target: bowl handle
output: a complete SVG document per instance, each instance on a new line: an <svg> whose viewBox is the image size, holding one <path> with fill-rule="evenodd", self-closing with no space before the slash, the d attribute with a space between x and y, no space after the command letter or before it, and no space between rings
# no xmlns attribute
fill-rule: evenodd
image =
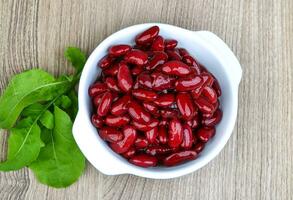
<svg viewBox="0 0 293 200"><path fill-rule="evenodd" d="M113 175L124 174L128 172L123 162L121 162L113 157L111 150L107 146L98 135L89 135L91 134L86 135L87 138L85 139L85 133L89 133L93 131L89 129L93 128L87 125L89 124L84 122L87 120L82 117L85 116L79 111L74 122L72 131L76 142L78 145L81 151L91 163L97 169L104 174L109 175ZM90 146L94 146L95 150L93 153L92 149L88 148Z"/></svg>
<svg viewBox="0 0 293 200"><path fill-rule="evenodd" d="M227 63L228 64L224 66L228 68L226 72L231 73L231 76L235 84L232 84L238 87L241 80L242 74L242 69L240 64L236 56L235 55L223 40L213 33L208 31L195 31L194 34L206 41L208 43L212 45L217 51L223 57Z"/></svg>

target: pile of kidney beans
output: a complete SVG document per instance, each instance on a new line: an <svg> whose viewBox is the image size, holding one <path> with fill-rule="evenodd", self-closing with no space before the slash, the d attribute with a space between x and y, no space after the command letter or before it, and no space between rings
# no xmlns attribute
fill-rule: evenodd
<svg viewBox="0 0 293 200"><path fill-rule="evenodd" d="M217 80L205 67L200 64L183 48L176 48L178 42L173 39L165 39L159 35L159 26L153 26L136 37L134 46L120 44L110 47L106 56L101 59L98 65L102 70L101 76L89 89L89 94L95 109L92 118L93 125L98 128L99 135L103 140L107 141L112 150L126 158L129 162L142 167L153 167L158 165L171 166L177 165L189 160L196 159L199 153L204 149L205 145L215 134L215 125L219 123L222 117L222 112L219 108L219 102L218 98L221 94L221 90Z"/></svg>

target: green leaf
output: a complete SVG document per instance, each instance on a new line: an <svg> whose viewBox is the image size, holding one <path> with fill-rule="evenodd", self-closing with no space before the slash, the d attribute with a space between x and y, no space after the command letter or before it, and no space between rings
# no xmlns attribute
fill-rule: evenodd
<svg viewBox="0 0 293 200"><path fill-rule="evenodd" d="M62 95L55 103L56 106L60 106L61 108L68 109L70 106L71 108L72 103L71 99L67 96L66 95Z"/></svg>
<svg viewBox="0 0 293 200"><path fill-rule="evenodd" d="M68 47L65 52L64 54L67 59L72 63L73 67L75 67L78 73L79 72L80 72L85 64L86 60L86 56L85 55L79 48L73 47Z"/></svg>
<svg viewBox="0 0 293 200"><path fill-rule="evenodd" d="M54 108L54 129L49 132L51 139L46 145L46 146L42 148L37 160L33 162L30 166L38 180L42 183L46 184L50 186L59 188L68 186L75 182L83 172L85 165L85 159L76 144L73 138L72 131L72 123L69 116L62 110L56 106Z"/></svg>
<svg viewBox="0 0 293 200"><path fill-rule="evenodd" d="M70 108L70 109L67 110L67 112L71 118L73 120L74 120L77 114L78 110L78 99L76 91L73 89L69 92L68 96L71 100L72 104Z"/></svg>
<svg viewBox="0 0 293 200"><path fill-rule="evenodd" d="M24 108L22 112L21 111L21 116L24 117L29 117L29 116L33 118L33 119L39 115L41 111L42 112L45 108L47 106L40 103L34 103L34 104L27 106L29 107Z"/></svg>
<svg viewBox="0 0 293 200"><path fill-rule="evenodd" d="M55 81L54 77L46 72L42 70L38 69L33 69L14 76L1 97L0 98L0 128L10 128L14 125L22 110L26 107L37 102L46 101L50 100L63 93L68 90L68 88L72 86L68 80L60 81Z"/></svg>
<svg viewBox="0 0 293 200"><path fill-rule="evenodd" d="M54 127L54 117L52 113L48 110L46 110L39 119L43 126L47 128L48 129L53 129Z"/></svg>
<svg viewBox="0 0 293 200"><path fill-rule="evenodd" d="M0 164L0 170L5 171L16 170L28 165L32 162L37 159L40 151L40 148L44 145L40 137L40 129L36 122L30 118L26 118L20 121L19 121L15 128L11 129L11 133L8 140L8 151L7 160Z"/></svg>

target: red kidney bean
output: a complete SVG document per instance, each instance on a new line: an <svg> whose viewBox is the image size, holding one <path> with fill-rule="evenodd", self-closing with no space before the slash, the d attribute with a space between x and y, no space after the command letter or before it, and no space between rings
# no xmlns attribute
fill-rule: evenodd
<svg viewBox="0 0 293 200"><path fill-rule="evenodd" d="M164 38L161 36L157 36L153 42L151 48L152 51L164 51Z"/></svg>
<svg viewBox="0 0 293 200"><path fill-rule="evenodd" d="M170 61L169 61L163 64L162 68L162 72L167 73L165 74L180 76L185 76L189 74L190 74L191 71L189 66L184 63L180 61L174 60Z"/></svg>
<svg viewBox="0 0 293 200"><path fill-rule="evenodd" d="M128 110L128 106L131 100L131 97L128 95L126 95L120 98L115 102L112 104L111 109L111 113L116 116L119 116L125 114Z"/></svg>
<svg viewBox="0 0 293 200"><path fill-rule="evenodd" d="M193 141L192 129L191 128L188 124L184 124L183 127L183 139L181 145L182 148L185 149L190 149L192 147Z"/></svg>
<svg viewBox="0 0 293 200"><path fill-rule="evenodd" d="M99 105L97 109L97 114L100 116L106 116L111 107L111 104L113 100L113 97L111 92L106 92L103 96Z"/></svg>
<svg viewBox="0 0 293 200"><path fill-rule="evenodd" d="M94 126L98 128L99 128L103 127L103 123L104 123L102 118L96 114L92 115L92 116L91 120Z"/></svg>
<svg viewBox="0 0 293 200"><path fill-rule="evenodd" d="M165 154L167 154L172 153L173 149L165 146L149 146L148 148L147 146L146 153L151 155L154 156Z"/></svg>
<svg viewBox="0 0 293 200"><path fill-rule="evenodd" d="M152 85L152 89L154 89L156 91L161 91L166 89L170 89L172 87L171 80L169 76L161 73L159 72L154 72L153 74L152 72L153 80Z"/></svg>
<svg viewBox="0 0 293 200"><path fill-rule="evenodd" d="M201 94L211 103L213 104L217 102L217 96L216 91L212 88L208 86L204 87Z"/></svg>
<svg viewBox="0 0 293 200"><path fill-rule="evenodd" d="M145 109L147 111L153 115L157 115L158 111L158 108L157 107L154 103L150 102L143 102L143 106Z"/></svg>
<svg viewBox="0 0 293 200"><path fill-rule="evenodd" d="M169 60L174 60L181 61L182 59L182 58L178 51L174 50L166 50L166 52L168 56Z"/></svg>
<svg viewBox="0 0 293 200"><path fill-rule="evenodd" d="M126 152L122 154L122 156L128 159L129 158L133 157L135 155L136 151L134 147L130 147L130 149Z"/></svg>
<svg viewBox="0 0 293 200"><path fill-rule="evenodd" d="M185 150L180 152L174 153L167 157L163 160L163 164L166 166L172 166L177 165L190 160L194 160L197 156L197 153L195 151L191 150Z"/></svg>
<svg viewBox="0 0 293 200"><path fill-rule="evenodd" d="M98 95L99 94L103 93L108 89L106 84L98 82L99 83L96 83L91 86L90 87L88 91L90 97L94 97Z"/></svg>
<svg viewBox="0 0 293 200"><path fill-rule="evenodd" d="M107 55L103 57L98 64L98 67L99 65L101 69L105 69L109 67L110 67L114 60L114 58L109 56L110 55Z"/></svg>
<svg viewBox="0 0 293 200"><path fill-rule="evenodd" d="M220 97L222 93L221 90L219 83L216 79L215 79L212 85L213 88L216 92L218 97Z"/></svg>
<svg viewBox="0 0 293 200"><path fill-rule="evenodd" d="M128 125L123 127L123 133L124 137L123 140L120 141L115 143L110 143L110 147L113 148L111 149L117 153L121 154L127 152L134 143L136 139L137 135L135 128L131 126Z"/></svg>
<svg viewBox="0 0 293 200"><path fill-rule="evenodd" d="M213 104L209 103L207 100L202 97L198 97L200 98L195 99L195 101L194 101L197 106L201 112L206 114L210 114L214 112L214 108Z"/></svg>
<svg viewBox="0 0 293 200"><path fill-rule="evenodd" d="M166 109L162 109L161 108L160 113L163 118L174 118L179 116L179 114L178 110L177 110L170 108L164 108Z"/></svg>
<svg viewBox="0 0 293 200"><path fill-rule="evenodd" d="M119 63L119 68L117 76L118 84L122 91L127 92L132 88L133 84L133 82L131 74L128 67L125 63Z"/></svg>
<svg viewBox="0 0 293 200"><path fill-rule="evenodd" d="M197 132L197 136L202 142L206 142L210 140L215 134L215 128L213 127L204 127L200 129Z"/></svg>
<svg viewBox="0 0 293 200"><path fill-rule="evenodd" d="M204 148L205 146L205 143L203 142L200 142L196 143L193 149L195 151L197 151L195 152L199 154Z"/></svg>
<svg viewBox="0 0 293 200"><path fill-rule="evenodd" d="M148 60L148 55L144 52L140 50L131 50L131 51L127 53L124 57L124 60L128 63L136 65L141 66L146 64Z"/></svg>
<svg viewBox="0 0 293 200"><path fill-rule="evenodd" d="M105 81L106 84L109 89L113 91L119 92L121 91L118 86L116 79L115 79L111 77L107 77Z"/></svg>
<svg viewBox="0 0 293 200"><path fill-rule="evenodd" d="M168 55L166 53L162 52L155 52L154 56L153 57L150 61L148 65L146 67L147 70L152 70L156 68L156 67L165 63L168 59Z"/></svg>
<svg viewBox="0 0 293 200"><path fill-rule="evenodd" d="M203 118L201 123L205 126L207 126L212 127L216 125L221 121L222 117L222 111L219 109L217 109L211 118Z"/></svg>
<svg viewBox="0 0 293 200"><path fill-rule="evenodd" d="M176 100L178 108L181 114L183 119L188 120L189 120L193 117L195 113L195 109L191 98L189 94L187 93L178 93L176 97Z"/></svg>
<svg viewBox="0 0 293 200"><path fill-rule="evenodd" d="M141 66L136 66L131 69L131 74L134 76L136 76L143 72L144 68Z"/></svg>
<svg viewBox="0 0 293 200"><path fill-rule="evenodd" d="M160 143L163 144L167 144L167 131L165 126L160 125L158 131L158 138Z"/></svg>
<svg viewBox="0 0 293 200"><path fill-rule="evenodd" d="M149 143L147 139L146 138L142 136L138 136L134 143L136 148L138 149L142 149L147 147Z"/></svg>
<svg viewBox="0 0 293 200"><path fill-rule="evenodd" d="M178 42L177 40L171 39L166 39L165 42L165 49L173 49L177 46Z"/></svg>
<svg viewBox="0 0 293 200"><path fill-rule="evenodd" d="M158 95L154 92L150 90L142 89L135 89L133 90L132 91L132 95L136 98L140 100L147 101L155 101L153 100L157 99Z"/></svg>
<svg viewBox="0 0 293 200"><path fill-rule="evenodd" d="M122 116L118 116L108 115L105 120L105 122L108 126L113 127L120 127L125 125L129 123L130 121L130 120L129 116L126 115Z"/></svg>
<svg viewBox="0 0 293 200"><path fill-rule="evenodd" d="M151 89L152 87L152 80L150 74L146 73L144 73L144 72L140 74L137 78L138 83L142 86L146 88L147 88Z"/></svg>
<svg viewBox="0 0 293 200"><path fill-rule="evenodd" d="M151 27L137 36L135 39L136 44L140 45L144 45L151 42L158 36L159 32L159 28L158 26L155 26Z"/></svg>
<svg viewBox="0 0 293 200"><path fill-rule="evenodd" d="M213 82L214 82L214 78L208 73L207 72L203 72L202 74L201 72L201 76L203 79L203 86L202 87L208 86L212 86Z"/></svg>
<svg viewBox="0 0 293 200"><path fill-rule="evenodd" d="M194 76L191 76L183 78L179 78L175 83L175 89L178 91L188 91L193 90L201 86L203 82L203 80L200 76L196 75L192 75Z"/></svg>
<svg viewBox="0 0 293 200"><path fill-rule="evenodd" d="M156 127L153 128L145 132L146 137L149 142L150 143L154 143L156 139L156 138L158 135L158 128Z"/></svg>
<svg viewBox="0 0 293 200"><path fill-rule="evenodd" d="M179 54L183 57L189 55L189 53L186 49L182 48L179 48L178 50Z"/></svg>
<svg viewBox="0 0 293 200"><path fill-rule="evenodd" d="M197 116L196 116L192 119L187 121L186 123L190 126L192 126L190 127L194 129L197 128L199 125L199 120Z"/></svg>
<svg viewBox="0 0 293 200"><path fill-rule="evenodd" d="M155 127L159 124L159 121L157 119L153 118L152 118L148 124L146 124L135 121L132 122L133 126L138 130L142 131L146 132L144 131L149 131L151 129Z"/></svg>
<svg viewBox="0 0 293 200"><path fill-rule="evenodd" d="M162 118L159 123L160 126L166 126L168 124L168 120L166 118Z"/></svg>
<svg viewBox="0 0 293 200"><path fill-rule="evenodd" d="M114 57L118 57L124 55L131 50L131 46L123 44L119 44L121 45L115 45L109 48L109 54Z"/></svg>
<svg viewBox="0 0 293 200"><path fill-rule="evenodd" d="M144 154L138 154L140 155L136 155L129 159L129 162L133 164L138 166L147 168L148 167L154 167L156 166L158 161L156 157L150 155Z"/></svg>
<svg viewBox="0 0 293 200"><path fill-rule="evenodd" d="M116 63L106 69L103 70L104 75L109 76L116 76L118 72L119 67L118 63Z"/></svg>
<svg viewBox="0 0 293 200"><path fill-rule="evenodd" d="M99 134L102 139L109 142L117 142L122 140L123 139L123 135L122 132L119 131L114 128L110 127L104 127L99 130Z"/></svg>
<svg viewBox="0 0 293 200"><path fill-rule="evenodd" d="M103 98L104 93L103 93L101 94L100 94L94 97L93 99L93 103L96 108L98 107L101 102L102 96Z"/></svg>
<svg viewBox="0 0 293 200"><path fill-rule="evenodd" d="M167 94L162 94L155 99L154 102L157 106L162 107L167 107L171 105L175 100L174 94L169 93Z"/></svg>
<svg viewBox="0 0 293 200"><path fill-rule="evenodd" d="M179 120L175 118L169 122L169 130L168 135L169 133L168 144L171 148L172 147L176 148L177 147L182 143L183 137L183 129L181 124Z"/></svg>
<svg viewBox="0 0 293 200"><path fill-rule="evenodd" d="M187 55L183 57L182 61L189 66L196 67L198 67L198 63L196 61L192 56L188 55Z"/></svg>
<svg viewBox="0 0 293 200"><path fill-rule="evenodd" d="M136 102L134 101L132 101L129 105L128 112L129 114L133 119L134 120L141 123L146 123L150 122L151 117L149 113L144 110L143 107Z"/></svg>
<svg viewBox="0 0 293 200"><path fill-rule="evenodd" d="M138 89L139 88L139 84L137 80L135 80L133 87L133 89Z"/></svg>
<svg viewBox="0 0 293 200"><path fill-rule="evenodd" d="M191 95L193 98L193 99L197 99L201 94L203 89L203 87L199 86L201 87L199 87L195 89L190 91Z"/></svg>

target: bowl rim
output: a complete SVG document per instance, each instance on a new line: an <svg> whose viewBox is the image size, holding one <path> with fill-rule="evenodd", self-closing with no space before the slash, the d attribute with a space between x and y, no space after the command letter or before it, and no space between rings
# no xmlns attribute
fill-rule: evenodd
<svg viewBox="0 0 293 200"><path fill-rule="evenodd" d="M82 72L80 80L78 98L79 99L78 103L79 109L78 114L74 123L73 133L76 141L79 147L84 154L87 159L93 164L93 166L103 173L111 175L120 174L132 174L143 177L150 178L160 179L173 178L185 175L195 171L199 169L207 164L213 159L217 156L224 147L231 135L235 124L237 115L238 99L238 85L240 81L242 73L241 67L236 57L223 41L211 32L203 31L195 32L172 25L159 23L145 23L127 27L112 34L103 40L94 50L89 57ZM175 29L179 31L183 31L187 34L197 34L198 40L200 42L209 49L219 62L223 65L227 65L233 63L233 65L238 65L240 76L239 80L229 80L230 84L234 82L237 87L230 85L231 89L232 93L232 103L231 107L233 107L231 116L230 117L230 122L227 126L226 134L224 134L220 141L218 145L214 147L206 157L199 162L192 165L184 166L184 164L177 168L175 166L174 170L169 170L165 172L157 171L151 171L145 168L138 167L128 163L128 166L123 166L118 166L118 170L113 170L112 174L110 169L110 171L104 171L99 168L92 160L88 158L85 143L85 141L81 142L81 138L77 134L77 128L80 123L80 119L84 119L84 115L90 115L86 110L86 103L84 94L84 90L89 89L84 87L86 84L85 80L86 74L90 72L89 68L92 67L93 60L99 55L98 52L100 49L105 47L109 42L117 37L120 33L125 32L133 31L137 29L145 29L154 25L158 25L160 28L169 29ZM231 59L226 60L221 58L219 54L219 49L215 48L214 44L208 42L211 37L219 43L224 46L227 52L226 52ZM235 81L239 81L236 85ZM120 171L119 167L121 167Z"/></svg>

